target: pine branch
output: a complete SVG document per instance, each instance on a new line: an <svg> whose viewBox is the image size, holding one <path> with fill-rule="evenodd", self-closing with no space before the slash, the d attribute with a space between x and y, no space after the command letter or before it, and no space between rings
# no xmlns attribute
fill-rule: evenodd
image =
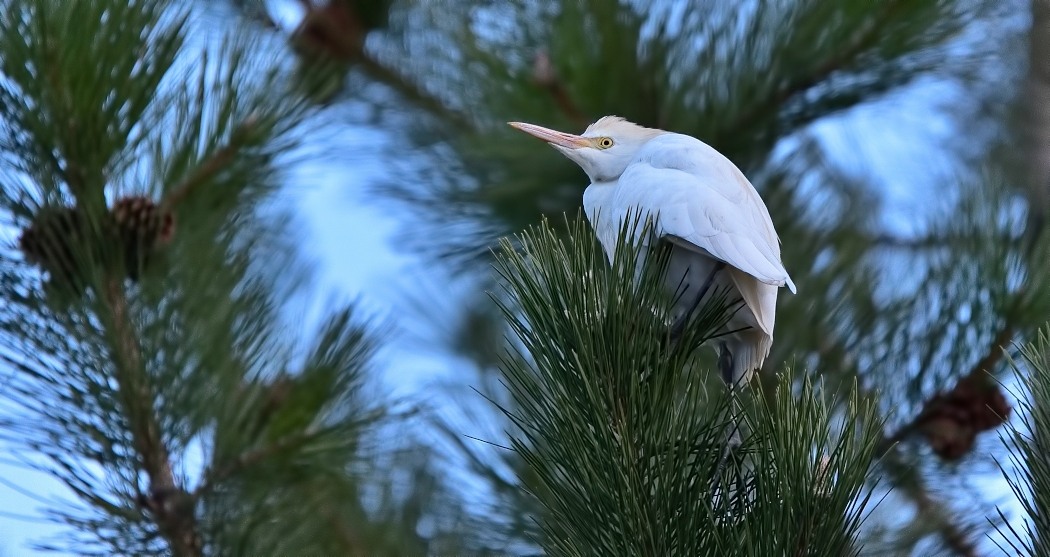
<svg viewBox="0 0 1050 557"><path fill-rule="evenodd" d="M578 105L568 92L562 81L554 71L550 56L545 52L540 52L534 59L532 77L534 82L550 94L555 104L567 119L581 128L587 126L590 122Z"/></svg>
<svg viewBox="0 0 1050 557"><path fill-rule="evenodd" d="M346 3L330 4L320 8L308 0L302 0L301 4L306 12L304 19L292 36L293 41L313 32L320 32L323 37L338 42L338 56L355 65L372 80L381 83L397 92L403 99L463 131L474 130L474 124L463 114L453 109L405 75L385 65L365 47L365 41L368 31L353 8ZM339 10L339 18L329 17L329 10ZM315 52L310 55L331 56L332 52Z"/></svg>
<svg viewBox="0 0 1050 557"><path fill-rule="evenodd" d="M143 364L142 355L128 311L128 302L122 287L122 277L111 276L106 279L105 298L114 346L118 392L130 424L134 447L149 479L150 497L146 500L155 503L147 505L160 531L177 557L202 556L201 542L192 509L179 504L172 504L182 491L175 481L169 451L161 436L160 427L152 408L153 394Z"/></svg>
<svg viewBox="0 0 1050 557"><path fill-rule="evenodd" d="M1014 337L1015 331L1011 325L1007 324L1000 331L994 339L985 355L971 368L969 372L961 377L958 382L973 381L980 380L988 373L1001 361L1004 355L1003 346L1008 345ZM918 430L930 416L932 407L928 406L910 421L901 426L894 432L884 437L880 444L880 449L886 451L893 445L905 439Z"/></svg>
<svg viewBox="0 0 1050 557"><path fill-rule="evenodd" d="M953 554L962 557L976 557L980 554L970 535L959 526L954 523L951 518L952 514L946 510L944 504L934 498L921 480L917 480L907 492L910 497L915 501L918 515L930 519L937 524L936 528L945 546L951 550Z"/></svg>
<svg viewBox="0 0 1050 557"><path fill-rule="evenodd" d="M183 201L198 187L212 178L231 164L246 141L247 137L253 130L258 123L250 116L235 129L228 143L215 151L188 177L179 184L171 189L171 193L167 194L161 204L161 212L169 211Z"/></svg>
<svg viewBox="0 0 1050 557"><path fill-rule="evenodd" d="M1026 518L1011 522L1001 508L997 510L1002 523L993 525L1004 538L1005 545L1009 545L1009 551L1002 543L996 542L1005 553L1032 556L1046 555L1050 549L1050 519L1046 510L1050 507L1050 453L1047 449L1047 432L1050 421L1050 359L1050 329L1044 324L1031 341L1019 347L1020 361L1010 361L1011 368L1018 374L1022 387L1029 396L1019 398L1019 423L1013 425L1005 438L1010 454L1008 464L999 462L1000 472L1007 481Z"/></svg>
<svg viewBox="0 0 1050 557"><path fill-rule="evenodd" d="M520 235L517 242L505 241L496 268L505 281L509 302L497 300L528 357L506 358L502 371L514 408L499 407L521 434L512 439L512 447L530 467L529 486L543 510L544 550L558 554L728 554L746 538L745 554L786 555L800 549L843 555L852 545L868 497L862 488L881 425L872 407L851 397L838 435L831 433L836 414L808 383L797 392L788 384L781 385L772 404L746 409L750 433L744 441L754 478L743 478L729 497L717 477L722 446L729 400L711 398L705 386L708 373L694 369L689 350L667 349L667 294L664 283L665 253L646 261L639 272L637 247L626 239L645 236L622 232L611 268L582 217L556 230L546 222ZM681 346L696 346L716 337L731 313L723 295L701 304L702 313L686 331ZM835 489L813 489L831 478L836 478ZM804 536L769 536L773 532L804 532ZM651 308L654 319L638 308Z"/></svg>
<svg viewBox="0 0 1050 557"><path fill-rule="evenodd" d="M242 453L220 468L210 468L206 473L204 479L192 495L195 500L205 495L230 478L241 472L266 461L274 456L290 450L310 440L311 435L306 433L286 437L263 447Z"/></svg>
<svg viewBox="0 0 1050 557"><path fill-rule="evenodd" d="M878 40L883 27L890 19L893 13L901 4L899 0L895 2L882 2L883 11L871 21L867 28L856 34L852 42L840 49L836 49L834 54L816 66L809 72L797 76L792 80L788 80L780 87L772 91L766 99L752 104L753 108L741 117L728 129L732 130L749 129L780 109L787 101L821 83L833 73L847 66Z"/></svg>

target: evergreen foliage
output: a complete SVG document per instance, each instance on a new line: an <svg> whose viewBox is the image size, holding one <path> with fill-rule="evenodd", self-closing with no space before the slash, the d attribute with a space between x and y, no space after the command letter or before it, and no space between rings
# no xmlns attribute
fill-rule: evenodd
<svg viewBox="0 0 1050 557"><path fill-rule="evenodd" d="M1019 371L1026 374L1022 384L1024 391L1018 402L1018 410L1021 415L1020 423L1009 431L1010 457L1000 466L1015 495L1022 505L1026 517L1010 517L1000 508L999 515L1003 523L996 526L1005 539L998 546L1006 553L1029 556L1044 555L1049 552L1048 539L1050 532L1050 458L1050 449L1047 445L1046 432L1050 424L1050 341L1050 329L1043 327L1034 340L1020 350L1020 360L1010 363Z"/></svg>
<svg viewBox="0 0 1050 557"><path fill-rule="evenodd" d="M727 397L718 396L725 388L711 388L708 378L717 376L714 370L691 366L694 348L712 339L737 307L720 292L704 304L679 342L668 340L670 301L661 280L667 252L658 253L637 272L638 245L627 242L641 222L625 222L611 269L585 220L580 216L563 227L563 236L545 222L522 233L515 247L506 240L497 264L511 301L502 305L524 353L505 362L504 371L513 404L503 410L518 432L511 445L535 474L530 489L543 508L541 545L547 555L854 555L854 540L868 500L865 477L873 458L881 425L870 404L860 405L855 397L837 417L807 382L799 393L781 387L771 401L760 399L739 417L751 427L739 454L748 454L747 470L723 479L717 476L726 437ZM724 491L722 481L736 486L732 496L711 496ZM653 308L650 316L639 308Z"/></svg>
<svg viewBox="0 0 1050 557"><path fill-rule="evenodd" d="M1016 0L753 1L749 2L300 0L301 20L287 28L268 11L281 1L232 0L254 27L216 3L161 0L0 0L0 207L6 240L0 250L0 440L9 457L61 480L72 499L48 503L45 512L66 534L39 546L82 554L609 554L756 555L925 554L1046 553L1045 409L1050 296L1042 182L1028 183L1017 115L1026 57L1023 4ZM629 245L610 266L577 209L586 179L572 163L503 125L513 119L576 132L607 113L701 138L738 163L768 204L798 296L780 296L773 354L737 409L728 403L703 348L733 301L715 297L679 344L668 340L660 255L639 268ZM451 343L483 372L476 385L497 409L481 418L507 437L483 439L434 415L436 443L402 434L419 410L375 394L372 383L381 332L351 303L328 308L314 332L289 325L283 311L310 292L294 219L278 197L297 158L346 107L361 109L398 138L376 190L414 217L399 243L483 284L461 304L465 325ZM939 145L946 170L924 177L932 202L908 217L908 228L888 226L879 184L837 162L825 131L874 106L894 110L931 82L940 100L938 117L962 130ZM1002 466L1027 517L966 488L1004 450L994 431L1013 418L1007 439L1013 460ZM746 424L745 442L723 478L713 477L728 419ZM1002 393L1016 374L1024 391L1015 403ZM224 30L221 42L192 37L203 28ZM853 137L869 153L883 152L879 141Z"/></svg>
<svg viewBox="0 0 1050 557"><path fill-rule="evenodd" d="M305 287L291 216L271 203L315 109L292 90L270 43L245 35L231 35L217 47L187 42L194 13L160 0L83 1L17 0L4 3L0 25L3 186L0 203L7 224L22 231L20 244L5 246L0 257L0 360L4 365L0 431L7 451L25 464L54 476L68 488L72 500L49 504L45 515L69 528L65 535L38 546L80 554L195 555L421 553L441 532L425 539L415 533L417 518L389 495L365 496L367 490L385 489L395 478L374 474L375 463L403 451L401 470L412 471L420 449L378 446L370 439L386 422L406 415L370 392L373 329L353 306L333 306L317 333L286 328L280 310ZM415 506L426 506L444 495L421 484Z"/></svg>

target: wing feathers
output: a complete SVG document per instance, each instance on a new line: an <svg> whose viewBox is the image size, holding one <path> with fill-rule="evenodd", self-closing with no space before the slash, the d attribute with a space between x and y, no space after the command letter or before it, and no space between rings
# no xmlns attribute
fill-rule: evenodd
<svg viewBox="0 0 1050 557"><path fill-rule="evenodd" d="M667 134L650 140L621 176L612 194L614 207L640 209L657 215L657 233L688 249L692 249L723 261L766 284L787 287L795 293L795 287L780 259L779 240L765 205L753 187L733 164L712 148L694 138L677 134Z"/></svg>

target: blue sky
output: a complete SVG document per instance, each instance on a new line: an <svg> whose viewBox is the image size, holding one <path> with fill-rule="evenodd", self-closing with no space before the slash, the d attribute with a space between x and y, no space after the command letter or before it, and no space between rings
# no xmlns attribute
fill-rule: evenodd
<svg viewBox="0 0 1050 557"><path fill-rule="evenodd" d="M318 261L318 304L333 296L340 299L358 298L371 314L396 322L401 313L398 287L419 280L441 288L444 278L440 273L423 274L420 260L394 247L393 236L399 229L405 212L392 210L391 205L371 197L368 185L382 174L383 160L377 149L350 160L315 163L295 170L295 188L288 191L307 227L307 255ZM871 173L881 188L887 207L885 223L899 232L911 232L939 194L926 187L941 170L931 162L930 147L949 140L957 132L943 114L938 115L938 107L952 91L937 83L925 83L890 96L885 100L817 126L828 149L843 166L861 174ZM23 547L27 541L41 538L57 531L49 524L16 518L10 514L31 514L41 503L21 493L50 494L60 492L60 487L47 478L0 462L0 556L30 555ZM420 352L407 333L412 323L400 323L402 331L389 338L383 357L386 387L399 395L423 394L431 383L451 379L468 364L439 350ZM357 127L345 136L347 152L354 152L354 144L375 144L391 139L390 132ZM1001 484L995 481L989 489L1002 490Z"/></svg>

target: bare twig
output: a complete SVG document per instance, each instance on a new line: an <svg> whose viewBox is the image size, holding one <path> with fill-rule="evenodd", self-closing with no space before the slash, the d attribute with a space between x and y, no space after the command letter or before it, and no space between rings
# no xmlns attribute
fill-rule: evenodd
<svg viewBox="0 0 1050 557"><path fill-rule="evenodd" d="M172 468L169 450L164 443L157 418L154 413L152 389L143 366L142 354L128 311L127 299L119 275L106 278L105 298L111 332L114 338L113 348L119 397L127 414L135 450L148 477L150 495L159 498L182 492L176 483ZM169 544L173 555L180 557L202 556L202 547L192 510L182 505L160 504L150 507L159 530Z"/></svg>

